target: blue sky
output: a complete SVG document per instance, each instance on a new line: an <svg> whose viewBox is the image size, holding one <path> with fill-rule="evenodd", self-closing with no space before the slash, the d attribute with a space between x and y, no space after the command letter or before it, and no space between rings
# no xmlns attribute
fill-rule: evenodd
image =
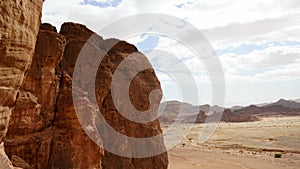
<svg viewBox="0 0 300 169"><path fill-rule="evenodd" d="M141 50L143 53L147 53L151 51L151 50L156 48L158 45L159 41L159 37L157 36L148 36L144 39L145 38L143 37L147 35L143 35L141 37L143 40L142 40L136 44L140 52Z"/></svg>
<svg viewBox="0 0 300 169"><path fill-rule="evenodd" d="M283 1L267 0L240 1L226 0L215 1L207 0L178 0L170 1L154 0L150 1L130 0L61 0L59 4L54 0L45 1L42 21L51 23L59 28L63 22L68 21L83 23L96 32L107 24L124 17L136 14L147 13L158 13L171 15L182 19L184 24L177 27L178 29L186 27L186 21L198 28L207 38L214 48L224 69L226 94L225 106L244 105L255 103L275 101L281 98L290 99L300 98L300 52L300 1L290 0ZM140 51L144 52L156 69L156 73L162 84L165 100L178 100L192 102L188 99L182 100L180 90L177 84L168 74L158 70L161 66L176 68L176 63L169 63L165 56L156 54L154 50L164 50L171 53L188 66L196 81L198 88L199 101L191 104L200 104L211 103L212 98L211 85L207 71L202 63L196 60L192 52L180 43L166 37L150 34L139 34L124 40L136 45Z"/></svg>
<svg viewBox="0 0 300 169"><path fill-rule="evenodd" d="M85 1L81 2L81 5L89 5L96 6L101 8L116 7L121 3L121 0L106 0L108 1L104 0L83 0Z"/></svg>

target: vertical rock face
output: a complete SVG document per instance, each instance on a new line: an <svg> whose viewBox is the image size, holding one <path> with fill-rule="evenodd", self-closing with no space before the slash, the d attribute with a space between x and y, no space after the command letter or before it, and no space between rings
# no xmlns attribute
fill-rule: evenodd
<svg viewBox="0 0 300 169"><path fill-rule="evenodd" d="M31 62L36 42L37 33L39 29L43 0L37 0L33 1L29 0L12 0L8 1L0 1L0 14L1 12L0 21L0 53L1 57L0 66L0 97L1 95L0 104L0 144L7 131L7 127L12 109L15 103L17 92L23 81L25 71L27 70Z"/></svg>
<svg viewBox="0 0 300 169"><path fill-rule="evenodd" d="M36 169L53 168L67 169L72 168L80 168L115 169L119 168L138 169L166 169L168 165L167 153L147 158L132 158L124 157L105 151L90 139L84 131L85 127L95 130L101 130L104 126L103 122L95 120L93 116L77 117L74 106L72 95L72 83L74 67L79 54L87 41L94 33L83 25L71 23L66 23L62 25L60 33L56 33L56 28L48 24L41 25L37 40L35 53L32 64L25 77L10 120L8 133L5 139L5 146L6 152L10 158L15 158L18 163L27 164ZM152 90L160 89L160 84L150 64L144 55L138 52L134 46L126 42L113 39L104 40L99 36L95 36L89 51L92 56L105 55L100 65L95 66L97 73L95 85L91 83L92 78L86 75L80 85L95 86L96 95L99 108L107 123L118 132L126 136L134 138L144 138L158 135L162 133L158 120L156 119L158 106L161 98L161 92L156 93L156 98L148 100ZM118 67L127 58L131 64L122 68L122 72L134 77L129 87L129 96L131 104L139 111L143 111L148 123L142 123L134 122L122 116L114 104L111 89L113 76ZM121 143L106 132L100 132L97 142L106 145L117 145ZM150 143L148 149L143 151L151 151L155 149L165 149L162 136ZM84 107L96 107L89 102L90 91L81 91L79 86L78 91L86 94L80 103ZM135 75L133 70L140 64L139 60L145 64L151 67ZM130 110L129 106L125 102L120 105L124 111L132 116L136 116L135 112ZM132 145L125 140L124 147L130 154L134 152ZM80 68L84 70L93 69L92 63ZM78 118L85 118L83 127L79 122ZM114 47L108 49L112 43L117 43ZM136 58L128 57L135 52ZM124 94L117 101L122 102ZM123 86L122 81L116 86ZM119 89L118 93L124 92Z"/></svg>
<svg viewBox="0 0 300 169"><path fill-rule="evenodd" d="M8 134L5 140L6 151L9 157L15 155L25 160L33 168L37 168L41 169L48 168L100 168L100 163L103 152L84 132L77 118L72 101L72 74L76 58L85 41L79 41L90 36L82 37L78 32L77 36L83 39L78 40L75 35L74 39L65 39L64 35L56 33L56 29L52 26L48 24L43 24L39 33L35 53L31 67L28 71L23 84L14 110L10 122Z"/></svg>
<svg viewBox="0 0 300 169"><path fill-rule="evenodd" d="M0 143L2 146L2 141L6 134L11 114L16 101L18 90L22 83L24 76L24 74L27 70L31 62L36 42L36 36L39 29L43 0L37 0L33 1L29 0L12 0L8 1L1 1L0 4L0 58L0 97L1 95L0 104ZM0 148L0 162L1 168L12 168L11 164L7 163L7 158L2 148Z"/></svg>
<svg viewBox="0 0 300 169"><path fill-rule="evenodd" d="M85 43L93 33L84 26L82 25L71 23L66 23L62 25L60 33L66 38L67 42L63 58L59 67L61 75L61 82L56 106L57 108L56 116L54 122L55 129L53 143L51 147L51 155L49 158L49 168L60 168L64 169L71 168L101 168L101 159L103 155L102 149L87 136L83 130L79 122L73 105L72 94L72 76L76 60L79 54L81 49ZM102 42L102 38L99 35L98 40Z"/></svg>
<svg viewBox="0 0 300 169"><path fill-rule="evenodd" d="M50 148L53 138L53 125L55 116L56 100L58 93L60 80L60 76L57 72L56 69L62 58L66 42L63 36L51 30L47 29L45 30L41 29L38 35L35 52L31 65L27 73L22 86L21 86L18 98L9 123L9 128L5 142L6 151L9 157L15 155L23 159L27 162L34 168L47 168L49 156L51 152ZM45 28L44 24L41 28Z"/></svg>
<svg viewBox="0 0 300 169"><path fill-rule="evenodd" d="M119 147L120 143L122 148L130 154L133 154L137 148L141 152L146 151L165 150L163 139L162 137L149 143L147 148L142 150L136 145L138 147L131 147L130 140L126 137L137 138L147 138L157 136L162 133L157 117L157 111L162 96L160 91L149 101L150 93L154 90L161 90L160 84L149 62L144 55L138 52L134 46L123 41L119 41L114 39L104 40L100 47L107 52L107 56L103 60L98 71L98 75L96 81L96 94L100 110L105 118L106 122L116 131L125 136L125 139L120 141L113 137L112 133L106 133L102 136L103 144L108 144L114 147ZM129 158L120 156L107 151L106 150L102 162L102 167L105 169L118 168L139 169L137 168L150 169L166 169L168 165L167 153L147 158ZM137 110L143 112L145 116L141 115L137 115L123 99L126 99L126 93L119 86L127 85L122 81L118 82L115 84L110 84L115 72L124 60L131 64L126 64L120 68L125 77L134 77L127 89L126 86L124 90L129 90L129 95L130 103ZM130 117L139 117L149 123L143 123L135 122L124 117L115 105L116 101L120 103L118 107L125 113ZM149 65L150 68L135 74L139 64L144 64ZM116 85L116 92L120 94L118 98L112 98L111 85ZM116 44L112 49L106 49L112 43ZM97 128L101 128L101 124ZM130 55L135 57L129 57Z"/></svg>

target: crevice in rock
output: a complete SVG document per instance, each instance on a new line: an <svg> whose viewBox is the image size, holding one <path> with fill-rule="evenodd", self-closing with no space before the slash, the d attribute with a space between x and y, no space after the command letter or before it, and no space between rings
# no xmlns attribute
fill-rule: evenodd
<svg viewBox="0 0 300 169"><path fill-rule="evenodd" d="M58 99L60 94L59 90L60 91L61 84L63 83L63 73L62 69L61 62L60 62L55 70L59 78L58 83L59 83L57 89L58 90L56 95L55 97L55 101L54 112L53 119L51 123L52 131L53 133L51 142L49 150L49 155L47 161L47 169L48 169L52 166L50 166L50 162L53 150L52 150L54 142L55 132L55 128L54 126L56 118L56 115L58 111ZM57 73L58 72L60 73Z"/></svg>
<svg viewBox="0 0 300 169"><path fill-rule="evenodd" d="M59 74L58 76L59 78L59 83L57 89L58 90L56 95L55 98L54 114L53 119L51 124L52 124L53 127L56 119L56 114L58 111L58 100L60 93L59 93L61 86L61 85L63 82L63 73L62 69L61 62L60 62L55 71L60 73Z"/></svg>
<svg viewBox="0 0 300 169"><path fill-rule="evenodd" d="M12 112L14 108L15 108L20 95L20 91L18 91L16 97L13 107Z"/></svg>

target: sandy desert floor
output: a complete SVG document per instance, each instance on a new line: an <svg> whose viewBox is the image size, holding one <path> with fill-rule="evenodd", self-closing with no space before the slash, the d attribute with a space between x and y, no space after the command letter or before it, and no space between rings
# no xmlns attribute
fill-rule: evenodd
<svg viewBox="0 0 300 169"><path fill-rule="evenodd" d="M265 118L260 121L245 123L220 123L218 127L210 138L204 143L200 143L198 138L204 124L195 124L192 129L181 142L169 151L169 158L170 162L169 169L218 169L292 169L296 169L300 168L300 117L283 117L277 118ZM274 158L274 154L281 154L282 158ZM180 125L180 128L187 128L189 125ZM174 130L174 136L179 132ZM167 126L163 126L165 131Z"/></svg>

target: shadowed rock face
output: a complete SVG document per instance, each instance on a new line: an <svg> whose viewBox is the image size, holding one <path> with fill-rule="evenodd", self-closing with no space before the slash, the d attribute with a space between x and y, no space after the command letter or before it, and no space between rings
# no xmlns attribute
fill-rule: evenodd
<svg viewBox="0 0 300 169"><path fill-rule="evenodd" d="M66 23L62 25L60 33L62 35L66 38L66 46L64 52L64 54L57 71L60 75L60 84L59 91L56 103L55 118L53 125L55 127L54 132L54 136L51 148L51 156L49 157L48 168L101 168L101 161L103 154L103 150L86 135L79 122L74 107L72 97L72 76L76 60L82 48L85 43L93 33L83 25L71 23ZM102 37L98 36L98 41L102 41Z"/></svg>
<svg viewBox="0 0 300 169"><path fill-rule="evenodd" d="M45 30L41 29L38 35L35 52L31 65L24 79L23 85L21 86L18 98L10 120L8 133L5 142L6 152L9 157L16 155L20 157L30 164L34 168L47 168L49 157L51 153L50 148L53 138L53 131L54 129L53 124L55 116L56 101L60 82L60 74L57 73L56 68L61 61L66 43L65 38L61 35L48 29ZM43 29L45 26L41 26Z"/></svg>
<svg viewBox="0 0 300 169"><path fill-rule="evenodd" d="M56 28L48 24L41 25L36 45L36 49L32 64L27 73L17 99L9 125L9 130L5 142L6 152L10 158L17 157L27 163L33 168L59 168L63 169L76 168L102 168L106 169L125 168L166 169L168 165L167 153L148 158L135 159L122 157L103 150L87 136L83 129L89 127L96 131L103 129L103 122L95 120L94 115L90 116L78 117L84 118L83 128L78 120L72 100L72 80L75 63L82 48L93 33L83 25L71 23L66 23L62 25L60 33L56 33ZM98 105L108 124L118 132L129 137L141 138L155 136L162 133L158 119L144 124L131 121L123 117L114 106L111 90L112 77L119 64L133 52L147 64L151 66L144 55L138 52L135 46L115 39L104 40L99 36L94 36L93 45L89 46L91 56L105 55L100 65L95 66L97 72L95 88ZM131 103L137 110L145 112L147 120L157 117L157 110L161 97L161 93L157 93L155 99L149 100L150 91L160 89L160 84L152 68L140 72L134 77L129 87L129 95ZM119 145L118 141L111 137L110 133L103 132L98 136L97 143L105 145ZM89 107L95 107L89 100L90 91L82 91L79 85L77 91L85 94L80 103L87 113L93 110ZM162 136L149 144L149 152L153 149L165 149ZM132 69L140 64L134 59L130 59L131 64L124 68L123 72L129 75L133 75ZM92 85L90 76L86 75L80 85ZM137 115L129 109L128 105L120 104L132 116ZM124 146L129 152L134 148L127 142ZM92 63L80 69L86 70L93 69ZM111 43L117 43L113 48L108 49Z"/></svg>
<svg viewBox="0 0 300 169"><path fill-rule="evenodd" d="M67 41L63 35L56 33L56 28L48 24L42 24L38 36L35 54L30 68L27 73L20 91L20 96L18 99L10 121L8 134L5 140L6 151L9 157L15 155L25 160L33 168L100 168L100 161L103 153L100 148L87 137L80 125L77 118L72 102L71 73L75 63L77 53L74 54L73 48L80 52L81 47L73 45L75 42L80 43L77 39ZM75 59L68 59L75 55ZM90 35L85 37L86 41ZM82 46L85 42L80 42Z"/></svg>
<svg viewBox="0 0 300 169"><path fill-rule="evenodd" d="M162 133L157 116L158 107L162 96L161 92L156 93L152 100L149 101L150 93L156 89L161 90L160 84L152 68L147 69L134 75L136 68L142 64L150 64L144 55L138 52L134 46L123 41L119 41L114 39L104 40L100 47L107 52L107 56L103 60L98 71L98 75L96 81L96 91L99 108L107 123L116 131L126 136L136 138L147 138L157 136ZM107 151L105 151L102 161L102 166L104 169L117 168L122 168L135 169L139 168L152 169L165 169L168 165L167 152L153 157L135 159L118 156ZM104 131L104 135L102 136L103 144L108 144L114 147L118 147L118 144L123 144L122 149L126 150L130 154L134 154L135 150L138 149L142 152L144 151L165 150L162 136L148 143L147 148L137 147L130 147L129 138L122 139L122 141L112 141L114 140L118 140L118 137L114 138L110 133ZM110 89L112 85L110 80L120 65L126 59L130 64L126 65L121 68L122 73L127 77L134 77L128 87L130 103L137 111L142 111L145 116L136 114L124 101L126 97L126 93L119 87L126 84L122 83L112 84L116 87L115 92L122 96L113 101L112 93ZM124 117L115 106L114 101L120 103L119 108L130 117L136 117L143 118L149 123L141 123L135 122ZM111 43L117 43L114 47L109 50L106 47ZM136 57L129 57L129 55L133 55ZM103 78L103 77L106 77L106 83ZM101 124L97 128L101 128ZM151 119L157 119L152 121Z"/></svg>

